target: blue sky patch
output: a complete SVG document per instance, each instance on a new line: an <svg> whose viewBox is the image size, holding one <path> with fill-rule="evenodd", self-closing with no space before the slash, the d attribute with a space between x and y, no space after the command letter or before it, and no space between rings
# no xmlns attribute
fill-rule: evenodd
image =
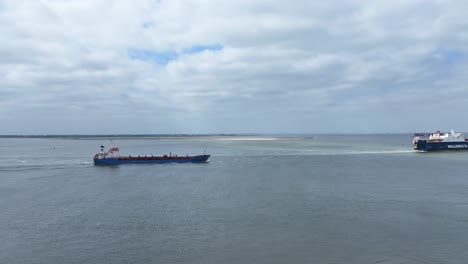
<svg viewBox="0 0 468 264"><path fill-rule="evenodd" d="M181 55L186 54L190 55L206 51L218 51L223 49L223 46L219 44L215 44L211 45L195 45L189 48L184 49L180 54L175 51L157 52L152 50L142 49L129 49L127 50L129 58L136 60L140 60L150 62L161 65L165 65L172 61L176 60Z"/></svg>
<svg viewBox="0 0 468 264"><path fill-rule="evenodd" d="M169 62L177 59L178 58L178 54L177 53L173 51L163 52L157 52L149 50L139 49L129 49L128 51L128 55L131 59L151 62L156 64L160 64L164 65L169 63Z"/></svg>
<svg viewBox="0 0 468 264"><path fill-rule="evenodd" d="M459 64L466 58L463 52L455 49L439 48L432 52L430 59L428 61L428 66L432 68L433 71L432 78L437 79L446 79L450 78L455 73L458 68Z"/></svg>
<svg viewBox="0 0 468 264"><path fill-rule="evenodd" d="M145 29L148 29L154 27L155 23L154 25L154 22L145 22L147 23L143 23L142 27Z"/></svg>
<svg viewBox="0 0 468 264"><path fill-rule="evenodd" d="M464 56L464 53L460 51L452 49L450 49L438 48L433 54L442 61L448 64L455 63L460 61L463 60Z"/></svg>
<svg viewBox="0 0 468 264"><path fill-rule="evenodd" d="M188 54L192 54L199 53L205 51L218 51L223 49L223 46L220 44L214 44L210 45L195 45L189 48L185 49L184 49L183 53Z"/></svg>

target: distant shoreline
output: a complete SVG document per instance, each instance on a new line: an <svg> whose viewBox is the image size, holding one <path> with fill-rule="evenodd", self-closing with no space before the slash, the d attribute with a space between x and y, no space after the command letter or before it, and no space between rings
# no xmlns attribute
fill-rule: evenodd
<svg viewBox="0 0 468 264"><path fill-rule="evenodd" d="M101 134L93 135L92 134L86 135L82 135L76 134L78 135L0 135L0 138L60 138L75 139L86 138L84 139L101 138L183 138L206 137L210 137L217 136L221 137L252 136L256 135L252 135L242 134L243 135L235 134L107 134L99 135Z"/></svg>
<svg viewBox="0 0 468 264"><path fill-rule="evenodd" d="M0 135L0 138L28 138L51 139L110 139L173 139L196 138L217 138L221 139L238 138L245 138L249 137L254 138L259 138L263 137L272 138L313 138L324 135L331 136L361 136L368 135L366 136L393 135L413 135L413 133L317 133L313 134L289 133L281 133L277 134L269 133L244 133L237 133L227 134L221 133L223 134L94 134L57 135Z"/></svg>

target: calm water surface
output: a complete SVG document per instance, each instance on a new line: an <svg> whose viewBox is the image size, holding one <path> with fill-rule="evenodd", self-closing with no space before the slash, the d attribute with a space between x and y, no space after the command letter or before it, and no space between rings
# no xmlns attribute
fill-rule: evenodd
<svg viewBox="0 0 468 264"><path fill-rule="evenodd" d="M204 164L130 165L110 167L95 167L91 158L101 144L109 146L109 141L100 139L0 139L0 263L337 263L467 263L468 254L468 153L415 153L411 151L411 137L407 135L324 136L287 138L237 137L114 139L123 154L200 154L205 150L212 155L211 162Z"/></svg>

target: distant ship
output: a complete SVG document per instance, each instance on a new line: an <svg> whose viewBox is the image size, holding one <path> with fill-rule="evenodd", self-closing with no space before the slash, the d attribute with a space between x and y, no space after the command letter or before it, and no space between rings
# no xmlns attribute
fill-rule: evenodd
<svg viewBox="0 0 468 264"><path fill-rule="evenodd" d="M455 133L453 129L450 133L445 133L438 131L434 133L430 133L426 136L422 137L417 136L413 138L413 146L414 150L421 151L443 151L464 150L468 150L468 141L461 132L456 132ZM423 133L419 133L420 136Z"/></svg>
<svg viewBox="0 0 468 264"><path fill-rule="evenodd" d="M429 133L423 132L421 133L414 133L414 136L427 137L428 137L433 133Z"/></svg>
<svg viewBox="0 0 468 264"><path fill-rule="evenodd" d="M95 154L93 159L95 165L109 165L132 164L152 164L175 163L196 163L207 162L211 155L206 155L208 154L189 156L190 155L181 156L169 154L170 155L156 156L151 155L125 156L121 156L119 153L119 148L115 147L111 147L108 151L104 151L104 146L101 146L101 152Z"/></svg>

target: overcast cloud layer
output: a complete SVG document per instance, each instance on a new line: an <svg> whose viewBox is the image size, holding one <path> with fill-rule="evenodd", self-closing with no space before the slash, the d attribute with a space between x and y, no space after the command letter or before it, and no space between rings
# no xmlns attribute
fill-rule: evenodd
<svg viewBox="0 0 468 264"><path fill-rule="evenodd" d="M468 123L464 118L468 109L467 85L468 81L468 3L464 1L420 0L358 1L329 0L325 1L293 0L287 1L247 0L225 1L210 0L114 1L85 0L75 1L0 1L0 134L201 133L325 133L411 132L454 129L468 131Z"/></svg>

